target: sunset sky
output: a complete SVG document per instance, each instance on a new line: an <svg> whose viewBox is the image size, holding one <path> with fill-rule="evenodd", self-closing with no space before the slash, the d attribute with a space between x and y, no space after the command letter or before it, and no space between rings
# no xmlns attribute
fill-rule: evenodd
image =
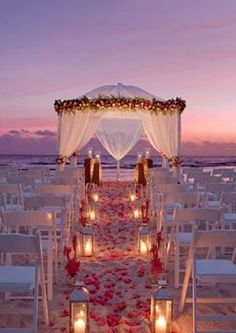
<svg viewBox="0 0 236 333"><path fill-rule="evenodd" d="M120 82L138 86L161 98L181 97L187 101L187 107L182 117L182 128L183 154L220 155L236 155L236 0L228 0L73 0L67 1L61 0L0 0L0 39L1 43L0 62L0 153L56 153L56 135L57 117L53 107L54 100L78 97L98 86Z"/></svg>

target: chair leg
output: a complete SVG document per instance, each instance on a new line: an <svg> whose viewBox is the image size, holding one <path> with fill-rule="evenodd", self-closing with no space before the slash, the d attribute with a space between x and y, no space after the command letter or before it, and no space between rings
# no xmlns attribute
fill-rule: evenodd
<svg viewBox="0 0 236 333"><path fill-rule="evenodd" d="M41 283L42 297L43 309L45 324L48 325L49 325L49 318L48 305L47 294L45 281L44 274L44 269L42 264L41 266L40 273Z"/></svg>
<svg viewBox="0 0 236 333"><path fill-rule="evenodd" d="M37 333L38 317L38 309L39 291L39 273L37 269L36 278L34 292L34 296L33 313L33 332L36 333Z"/></svg>
<svg viewBox="0 0 236 333"><path fill-rule="evenodd" d="M175 264L174 281L174 286L175 288L179 288L179 276L180 272L179 274L180 264L180 246L178 240L176 241L175 254Z"/></svg>
<svg viewBox="0 0 236 333"><path fill-rule="evenodd" d="M188 259L187 263L186 272L185 270L184 280L181 293L179 308L179 312L182 313L184 306L186 298L188 286L191 273L191 263Z"/></svg>
<svg viewBox="0 0 236 333"><path fill-rule="evenodd" d="M192 274L192 289L193 307L193 333L197 333L197 291L196 278L196 274L195 259L193 263Z"/></svg>
<svg viewBox="0 0 236 333"><path fill-rule="evenodd" d="M171 240L169 239L167 243L166 249L165 251L165 255L164 268L166 272L167 269L168 262L169 260L169 256L171 244Z"/></svg>
<svg viewBox="0 0 236 333"><path fill-rule="evenodd" d="M50 302L53 298L53 260L51 250L50 253L49 252L46 261L47 259L47 284L48 300L50 300Z"/></svg>

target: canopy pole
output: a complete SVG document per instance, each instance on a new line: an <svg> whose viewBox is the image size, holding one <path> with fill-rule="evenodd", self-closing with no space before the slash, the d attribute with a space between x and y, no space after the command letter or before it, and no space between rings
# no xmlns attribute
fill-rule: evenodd
<svg viewBox="0 0 236 333"><path fill-rule="evenodd" d="M120 160L117 160L117 181L121 180L120 179Z"/></svg>

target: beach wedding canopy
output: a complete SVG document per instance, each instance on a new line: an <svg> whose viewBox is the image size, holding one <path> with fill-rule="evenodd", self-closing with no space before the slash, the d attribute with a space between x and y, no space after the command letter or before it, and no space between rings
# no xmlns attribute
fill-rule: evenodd
<svg viewBox="0 0 236 333"><path fill-rule="evenodd" d="M185 101L179 98L166 100L158 98L142 89L135 86L125 85L119 83L116 85L107 85L99 87L79 98L70 100L56 100L54 104L55 110L58 115L58 164L64 164L67 158L78 153L89 141L95 134L108 152L116 159L118 168L121 160L132 148L136 143L144 131L152 147L165 158L172 161L175 166L179 163L179 152L181 140L181 114L186 106Z"/></svg>

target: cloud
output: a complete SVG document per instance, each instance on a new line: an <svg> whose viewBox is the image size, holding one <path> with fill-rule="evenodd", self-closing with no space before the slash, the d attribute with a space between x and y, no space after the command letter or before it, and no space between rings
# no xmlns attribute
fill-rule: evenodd
<svg viewBox="0 0 236 333"><path fill-rule="evenodd" d="M13 129L0 136L0 154L51 154L56 155L57 139L56 133L47 129L32 131L22 129L18 130ZM197 141L187 141L182 143L181 151L181 155L200 156L236 156L236 143L232 142L214 142L206 140L201 142ZM131 155L140 152L144 152L146 148L151 146L146 138L142 137L130 152ZM81 151L81 153L86 153L88 147L93 147L94 151L99 150L104 155L108 154L96 138L92 138L86 146ZM156 154L156 152L151 148L152 154Z"/></svg>
<svg viewBox="0 0 236 333"><path fill-rule="evenodd" d="M193 141L189 141L187 142L183 142L182 145L182 150L181 148L182 155L203 156L232 156L236 155L236 143L232 142L217 142L203 141L199 143L191 142Z"/></svg>
<svg viewBox="0 0 236 333"><path fill-rule="evenodd" d="M0 137L0 154L56 154L56 133L53 132L46 129L41 131L31 132L27 130L22 129L20 130L11 130Z"/></svg>
<svg viewBox="0 0 236 333"><path fill-rule="evenodd" d="M46 129L44 130L39 130L34 132L35 135L41 136L45 137L44 136L52 137L56 137L56 133L52 131Z"/></svg>

